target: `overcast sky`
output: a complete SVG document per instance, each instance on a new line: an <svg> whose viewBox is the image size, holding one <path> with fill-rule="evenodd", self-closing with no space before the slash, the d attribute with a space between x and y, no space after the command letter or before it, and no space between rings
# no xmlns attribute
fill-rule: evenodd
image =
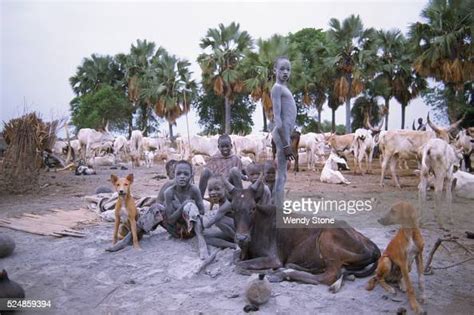
<svg viewBox="0 0 474 315"><path fill-rule="evenodd" d="M351 14L359 14L365 26L388 30L396 27L406 34L409 24L420 21L420 12L427 5L427 1L412 0L372 1L310 1L302 2L246 1L242 2L220 1L199 2L195 1L144 1L140 2L120 1L2 1L0 5L1 17L1 58L0 92L1 96L0 121L7 121L24 113L25 109L39 111L46 120L69 115L69 102L74 97L68 79L73 75L83 59L94 53L113 56L118 53L128 53L131 45L138 39L145 39L165 48L171 53L190 61L196 79L201 78L196 59L201 50L198 44L209 28L216 28L220 22L227 25L233 21L240 23L241 29L248 31L253 38L268 38L275 33L283 35L309 27L327 29L330 18L344 19ZM420 98L411 103L407 109L407 125L411 125L413 118L426 115L428 109ZM400 128L400 105L392 100L389 128ZM254 115L255 131L262 130L261 111L258 107ZM190 114L191 132L200 131L195 114ZM345 123L344 109L342 105L336 115L338 123ZM177 131L183 134L186 130L184 118L179 118ZM330 120L331 112L325 105L322 118Z"/></svg>

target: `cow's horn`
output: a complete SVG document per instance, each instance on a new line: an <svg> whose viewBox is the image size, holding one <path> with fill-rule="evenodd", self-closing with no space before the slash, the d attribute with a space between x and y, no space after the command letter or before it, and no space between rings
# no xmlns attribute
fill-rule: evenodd
<svg viewBox="0 0 474 315"><path fill-rule="evenodd" d="M464 115L459 120L452 124L450 126L448 130L448 132L451 132L459 128L459 126L464 119L465 119L466 115L466 113L464 113Z"/></svg>
<svg viewBox="0 0 474 315"><path fill-rule="evenodd" d="M259 188L263 181L263 173L262 173L257 180L258 181L256 181L252 184L251 184L250 188L255 192L257 192Z"/></svg>
<svg viewBox="0 0 474 315"><path fill-rule="evenodd" d="M416 130L415 123L415 119L413 120L412 129L415 130Z"/></svg>
<svg viewBox="0 0 474 315"><path fill-rule="evenodd" d="M108 133L109 133L109 129L108 128L109 124L109 120L107 120L104 130Z"/></svg>
<svg viewBox="0 0 474 315"><path fill-rule="evenodd" d="M230 183L227 179L228 178L223 177L223 179L224 185L226 189L229 193L233 191L235 188L235 186Z"/></svg>
<svg viewBox="0 0 474 315"><path fill-rule="evenodd" d="M431 122L430 117L428 112L427 118L427 122L430 127L437 133L439 133L441 131L439 127L438 127L433 123Z"/></svg>

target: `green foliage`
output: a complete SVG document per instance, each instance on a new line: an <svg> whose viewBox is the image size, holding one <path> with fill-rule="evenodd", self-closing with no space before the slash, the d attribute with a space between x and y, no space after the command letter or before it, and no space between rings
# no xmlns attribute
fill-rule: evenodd
<svg viewBox="0 0 474 315"><path fill-rule="evenodd" d="M126 98L121 91L115 89L109 85L104 85L96 91L79 97L74 98L71 102L72 121L77 129L84 128L94 128L92 129L104 128L107 122L110 122L110 128L123 129L128 123L129 117L131 117L133 109Z"/></svg>
<svg viewBox="0 0 474 315"><path fill-rule="evenodd" d="M466 112L466 116L461 125L463 127L470 127L474 126L474 86L467 84L464 89L464 93L457 92L450 86L439 85L425 90L422 94L423 100L436 112L435 117L442 118L446 118L446 111L448 114L448 121L445 123L452 123L457 120Z"/></svg>
<svg viewBox="0 0 474 315"><path fill-rule="evenodd" d="M204 128L201 134L224 134L224 98L216 95L213 90L210 90L201 94L193 104L197 111L199 117L199 125ZM252 115L255 110L256 105L250 101L248 96L244 94L238 94L235 99L233 104L231 107L231 113L232 117L231 122L231 134L250 134L253 126Z"/></svg>
<svg viewBox="0 0 474 315"><path fill-rule="evenodd" d="M333 131L332 130L332 124L330 121L326 120L324 120L321 124L321 130L320 132L324 133ZM340 124L336 126L336 134L343 135L341 134L345 134L345 126L341 124ZM313 128L312 130L310 125L307 127L302 129L303 134L304 133L309 132L315 132Z"/></svg>
<svg viewBox="0 0 474 315"><path fill-rule="evenodd" d="M353 108L351 109L352 123L352 130L356 131L355 130L359 128L365 128L364 123L365 115L368 111L370 120L371 125L375 127L377 126L380 120L380 112L379 107L377 103L374 99L365 96L361 96L355 100Z"/></svg>

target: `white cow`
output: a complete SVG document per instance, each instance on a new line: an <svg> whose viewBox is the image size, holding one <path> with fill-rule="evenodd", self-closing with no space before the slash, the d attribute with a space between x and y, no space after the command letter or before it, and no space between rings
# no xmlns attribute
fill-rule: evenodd
<svg viewBox="0 0 474 315"><path fill-rule="evenodd" d="M107 153L112 151L113 147L114 137L106 130L100 132L90 128L83 128L78 131L77 137L79 141L81 154L81 158L85 160L90 157L94 158L94 157L103 153Z"/></svg>
<svg viewBox="0 0 474 315"><path fill-rule="evenodd" d="M431 139L423 146L420 176L419 193L419 197L422 204L426 201L426 194L430 174L434 174L435 202L435 216L440 226L443 227L442 219L440 216L440 206L443 190L446 190L446 199L448 206L448 215L450 222L452 219L451 209L452 197L451 189L453 178L454 168L457 163L458 167L461 156L461 153L457 151L445 141L441 139L435 138L436 139Z"/></svg>
<svg viewBox="0 0 474 315"><path fill-rule="evenodd" d="M350 184L350 181L344 178L344 177L340 171L338 171L338 163L344 164L348 168L346 161L338 156L332 152L329 156L322 170L320 178L321 182L337 184L343 183L346 184Z"/></svg>
<svg viewBox="0 0 474 315"><path fill-rule="evenodd" d="M206 164L206 162L203 156L198 154L199 155L195 155L192 159L192 165L195 166L205 166Z"/></svg>
<svg viewBox="0 0 474 315"><path fill-rule="evenodd" d="M153 165L155 155L155 151L151 151L145 150L144 153L145 163L148 168L151 168Z"/></svg>
<svg viewBox="0 0 474 315"><path fill-rule="evenodd" d="M352 149L354 154L354 165L355 163L354 173L357 173L358 168L362 173L362 169L361 165L364 157L366 161L366 173L371 173L371 168L375 143L371 131L363 128L360 128L355 131L355 134L352 145Z"/></svg>
<svg viewBox="0 0 474 315"><path fill-rule="evenodd" d="M193 156L199 154L208 156L212 156L218 152L218 136L207 137L195 135L191 137L191 142L190 146L191 148L191 152L187 152L189 151L187 143L185 145L185 153L186 151L185 157Z"/></svg>
<svg viewBox="0 0 474 315"><path fill-rule="evenodd" d="M114 149L115 163L119 160L123 161L127 160L130 153L130 147L127 139L123 136L118 136L115 140L113 145Z"/></svg>
<svg viewBox="0 0 474 315"><path fill-rule="evenodd" d="M325 135L312 132L300 135L300 140L298 145L298 149L304 149L306 153L306 160L308 169L315 169L315 163L324 160L325 150Z"/></svg>
<svg viewBox="0 0 474 315"><path fill-rule="evenodd" d="M131 137L129 142L130 148L130 154L132 162L132 167L136 166L137 167L141 166L140 165L140 159L142 158L143 154L143 136L141 131L139 130L133 130L131 134Z"/></svg>
<svg viewBox="0 0 474 315"><path fill-rule="evenodd" d="M256 135L238 136L240 135L231 135L232 143L233 141L234 151L236 155L245 156L243 155L252 154L254 157L253 161L258 162L258 157L265 153L265 144L264 140Z"/></svg>
<svg viewBox="0 0 474 315"><path fill-rule="evenodd" d="M459 170L453 174L453 183L454 193L459 197L469 199L474 199L474 174L472 174L462 171Z"/></svg>
<svg viewBox="0 0 474 315"><path fill-rule="evenodd" d="M397 187L401 188L396 172L396 165L398 160L403 159L407 160L410 159L414 159L421 160L421 148L431 139L435 138L435 133L431 131L396 130L390 130L380 135L379 146L382 161L381 166L381 171L380 186L384 187L384 178L386 169L389 163L392 177Z"/></svg>

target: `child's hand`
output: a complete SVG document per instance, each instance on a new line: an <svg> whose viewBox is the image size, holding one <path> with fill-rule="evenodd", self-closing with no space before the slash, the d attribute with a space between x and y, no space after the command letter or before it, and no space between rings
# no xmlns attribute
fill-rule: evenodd
<svg viewBox="0 0 474 315"><path fill-rule="evenodd" d="M292 148L289 146L287 146L283 148L284 154L287 160L294 160L295 158L295 156L294 156Z"/></svg>

